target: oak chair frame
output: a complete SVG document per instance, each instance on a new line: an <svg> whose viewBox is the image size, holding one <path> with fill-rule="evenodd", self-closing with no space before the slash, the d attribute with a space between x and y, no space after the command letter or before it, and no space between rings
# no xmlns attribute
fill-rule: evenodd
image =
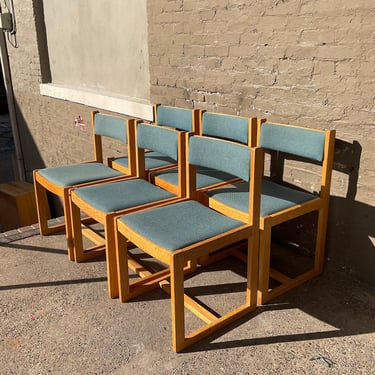
<svg viewBox="0 0 375 375"><path fill-rule="evenodd" d="M90 205L77 194L74 188L70 191L71 227L71 241L76 262L85 261L105 254L108 280L108 291L110 299L118 296L116 259L113 250L112 252L115 234L114 221L115 217L145 209L162 205L179 200L186 196L185 147L186 143L185 138L187 133L172 129L168 130L177 134L178 159L179 177L179 190L176 196L112 212L104 212ZM142 179L147 180L147 174L144 167L145 163L145 149L136 146L137 176L128 178L127 181L135 179ZM95 230L85 225L81 225L80 220L81 210L90 218L104 226L104 234L100 234ZM94 246L85 249L83 243L83 235L93 242ZM141 125L156 126L152 124L143 124ZM137 127L140 122L135 126Z"/></svg>
<svg viewBox="0 0 375 375"><path fill-rule="evenodd" d="M321 173L320 190L316 198L283 210L264 216L260 217L259 229L260 233L259 238L259 272L258 295L258 304L263 304L297 286L318 275L323 271L325 246L328 216L331 178L333 165L335 137L335 130L329 130L325 131L269 122L267 124L284 126L299 129L305 129L312 130L324 134L324 144L323 159L321 162ZM314 264L312 268L295 277L291 277L271 268L270 264L271 252L271 232L273 227L280 224L314 211L318 211L318 221L317 225ZM244 221L246 220L246 213L223 203L211 197L206 196L205 201L209 206L234 218ZM260 142L261 128L265 120L258 119L258 145L261 146ZM270 289L270 278L276 280L280 285ZM303 160L309 162L308 158Z"/></svg>
<svg viewBox="0 0 375 375"><path fill-rule="evenodd" d="M134 146L135 138L134 132L135 120L131 118L126 118L119 116L103 114L103 115L121 119L126 121L126 127L128 147L128 151L130 156L128 169L124 171L125 175L86 182L74 185L66 186L61 186L54 183L40 174L38 169L33 171L34 187L40 235L48 235L65 230L68 244L68 256L70 260L76 260L70 242L71 235L70 230L70 222L71 218L70 209L70 190L75 187L80 187L87 186L98 183L98 181L105 181L107 182L121 180L130 176L136 176L136 163ZM47 191L63 199L64 223L49 226L48 222L50 215L50 209L47 196ZM93 111L91 115L92 131L93 141L94 159L85 163L96 162L103 163L102 135L97 134L95 130L95 115L101 113L98 111Z"/></svg>
<svg viewBox="0 0 375 375"><path fill-rule="evenodd" d="M256 308L256 303L258 263L258 232L260 197L260 188L263 169L263 149L254 147L251 151L250 176L250 194L248 215L245 222L239 227L174 251L169 250L155 243L138 233L119 219L115 221L116 231L115 241L112 245L116 249L118 272L119 298L121 302L127 301L136 296L145 293L159 284L161 288L171 294L172 324L172 344L174 352L178 352L208 336L217 330L248 314ZM246 300L244 304L219 317L184 293L184 275L194 269L194 265L200 262L202 256L206 258L211 255L211 263L233 254L237 249L239 243L246 241L247 253L246 257L247 267L247 275ZM148 254L167 265L167 269L155 273L145 272L140 279L130 282L129 277L129 268L134 270L133 261L129 256L127 246L130 241ZM185 307L206 323L202 327L188 334L185 331ZM188 167L188 195L187 200L192 200L196 197L195 178L195 168L192 164ZM223 254L219 252L224 249Z"/></svg>

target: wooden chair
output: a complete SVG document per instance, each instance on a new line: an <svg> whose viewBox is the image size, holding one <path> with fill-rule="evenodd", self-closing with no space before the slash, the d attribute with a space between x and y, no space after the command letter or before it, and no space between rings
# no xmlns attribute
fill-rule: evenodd
<svg viewBox="0 0 375 375"><path fill-rule="evenodd" d="M320 191L316 194L304 191L281 180L264 179L262 183L260 218L260 258L258 296L258 303L262 304L296 286L321 273L323 268L326 231L334 150L335 134L334 130L323 131L288 125L271 123L263 123L259 120L259 145L267 150L285 154L291 158L300 157L304 162L321 165L320 171ZM318 212L318 219L314 263L312 268L295 277L283 273L270 267L271 241L271 230L275 226L314 211ZM248 189L245 184L237 184L205 192L208 206L245 222L247 215ZM280 284L275 287L270 287L270 278L275 280Z"/></svg>
<svg viewBox="0 0 375 375"><path fill-rule="evenodd" d="M258 267L258 232L261 178L263 169L263 160L262 149L254 149L226 141L207 137L191 136L189 140L189 178L188 199L161 207L149 209L120 217L116 222L117 228L116 245L120 301L126 301L150 289L154 283L158 283L171 294L172 316L172 338L174 351L180 351L237 319L247 314L256 308L257 275ZM220 317L184 293L184 275L187 265L196 263L200 257L218 252L240 241L247 241L247 279L245 303ZM194 166L201 166L229 172L248 182L250 194L247 222L234 220L211 209L194 200L196 192ZM130 283L128 266L131 268L126 239L151 256L167 265L168 269L152 274L150 273ZM184 307L189 309L207 324L186 335ZM170 283L166 280L170 275Z"/></svg>
<svg viewBox="0 0 375 375"><path fill-rule="evenodd" d="M199 134L203 136L207 136L236 142L250 146L255 146L257 141L256 135L257 123L257 119L209 112L200 111L199 122ZM197 168L196 179L196 184L199 200L199 192L209 188L216 187L230 183L240 181L237 177L230 173L210 168L201 167ZM174 192L178 185L177 176L177 170L174 168L166 170L158 171L151 173L150 180L157 185L169 191Z"/></svg>
<svg viewBox="0 0 375 375"><path fill-rule="evenodd" d="M44 169L34 170L33 175L39 225L41 235L48 235L65 229L68 230L70 221L69 198L69 190L74 186L82 186L104 180L108 181L122 179L127 175L131 176L136 174L135 146L134 132L135 120L126 118L99 113L98 111L92 112L92 126L94 149L94 161L78 164L45 168ZM121 173L103 164L102 137L109 137L128 144L129 162L128 168ZM47 195L47 191L62 198L64 213L64 224L52 226L48 226L48 222L50 210ZM68 255L71 260L74 260L74 254L69 250ZM71 237L67 232L67 240Z"/></svg>
<svg viewBox="0 0 375 375"><path fill-rule="evenodd" d="M137 152L137 177L127 179L123 181L99 184L92 186L84 187L71 190L71 228L72 237L70 242L77 262L89 259L106 253L106 257L109 291L110 298L118 297L116 262L111 252L106 251L114 241L114 217L150 207L171 202L186 196L185 133L170 128L140 123L136 126ZM145 178L145 149L164 153L178 162L179 168L179 190L177 194L173 194L150 183ZM82 226L80 220L81 211L104 226L104 235L101 235L91 227ZM95 245L84 250L83 235L90 239Z"/></svg>
<svg viewBox="0 0 375 375"><path fill-rule="evenodd" d="M170 127L179 130L198 134L198 119L199 111L156 104L154 107L154 123L160 126ZM150 151L145 154L145 170L147 174L150 171L161 170L177 166L177 161L162 152ZM108 164L115 169L124 172L128 165L128 156L112 158L108 159Z"/></svg>

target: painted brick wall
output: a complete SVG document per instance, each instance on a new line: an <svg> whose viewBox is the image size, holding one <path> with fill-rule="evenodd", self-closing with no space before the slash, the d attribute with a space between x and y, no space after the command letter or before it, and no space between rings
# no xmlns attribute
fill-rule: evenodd
<svg viewBox="0 0 375 375"><path fill-rule="evenodd" d="M371 0L354 1L348 0L254 0L250 1L230 0L209 1L189 0L156 0L148 2L149 19L151 94L152 101L179 106L199 108L217 112L262 117L274 121L319 128L337 129L335 169L333 174L331 212L328 239L328 255L338 266L375 283L374 269L375 265L375 124L374 96L375 88L375 9ZM314 191L315 184L308 170L291 166L287 171L287 177Z"/></svg>
<svg viewBox="0 0 375 375"><path fill-rule="evenodd" d="M372 0L351 1L347 0L252 0L248 1L230 0L149 0L148 7L151 101L179 106L247 116L265 117L271 121L337 130L335 169L333 176L327 254L331 263L375 284L375 207L375 112L373 107L375 87L375 31L374 27L375 13ZM27 174L29 179L34 168L86 160L92 158L91 137L89 129L90 108L65 101L44 97L39 94L39 83L49 81L48 55L43 38L43 0L18 0L16 6L18 49L8 48L19 124ZM287 165L287 177L312 191L317 183L311 171L299 165ZM82 132L74 126L74 120L79 114L85 119L88 131ZM111 145L111 151L123 152Z"/></svg>

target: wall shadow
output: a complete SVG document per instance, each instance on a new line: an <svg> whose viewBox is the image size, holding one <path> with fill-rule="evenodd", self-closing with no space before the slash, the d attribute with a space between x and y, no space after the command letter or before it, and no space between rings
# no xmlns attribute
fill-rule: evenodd
<svg viewBox="0 0 375 375"><path fill-rule="evenodd" d="M347 192L345 197L332 196L330 204L330 212L327 236L327 256L340 268L375 286L375 248L371 238L375 238L375 207L356 200L359 171L362 148L356 140L351 143L338 139L337 138L335 146L334 170L346 174L348 178Z"/></svg>

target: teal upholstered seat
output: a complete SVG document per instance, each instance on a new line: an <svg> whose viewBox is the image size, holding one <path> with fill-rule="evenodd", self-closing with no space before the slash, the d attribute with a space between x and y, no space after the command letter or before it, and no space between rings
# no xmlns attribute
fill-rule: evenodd
<svg viewBox="0 0 375 375"><path fill-rule="evenodd" d="M175 195L156 186L149 183L142 179L132 179L123 181L86 187L75 189L75 194L78 196L91 206L103 212L113 212L124 209L172 197Z"/></svg>
<svg viewBox="0 0 375 375"><path fill-rule="evenodd" d="M195 201L185 201L157 208L147 210L124 216L120 219L139 234L152 242L169 250L176 250L209 238L232 229L242 226L242 222L232 219L217 212Z"/></svg>
<svg viewBox="0 0 375 375"><path fill-rule="evenodd" d="M315 195L293 189L267 180L263 180L262 185L260 216L265 216L317 198ZM208 196L212 197L219 202L243 212L247 212L249 205L249 187L248 183L241 183L227 186L209 191L205 192Z"/></svg>
<svg viewBox="0 0 375 375"><path fill-rule="evenodd" d="M213 169L206 168L202 167L198 167L196 175L196 188L199 189L209 186L225 182L237 178L234 175ZM165 170L164 171L156 172L153 175L170 184L176 186L178 185L178 177L177 168Z"/></svg>
<svg viewBox="0 0 375 375"><path fill-rule="evenodd" d="M87 163L72 165L54 167L46 168L39 170L39 174L53 183L59 186L71 186L88 182L105 179L113 177L121 176L123 174L108 167L102 164L103 163L94 162L92 163Z"/></svg>
<svg viewBox="0 0 375 375"><path fill-rule="evenodd" d="M177 163L175 162L177 161L161 153L152 151L151 152L147 152L145 155L145 168L146 170L163 167L166 166ZM114 158L113 161L117 163L119 165L126 167L128 167L128 158L126 157L117 157L119 158Z"/></svg>

